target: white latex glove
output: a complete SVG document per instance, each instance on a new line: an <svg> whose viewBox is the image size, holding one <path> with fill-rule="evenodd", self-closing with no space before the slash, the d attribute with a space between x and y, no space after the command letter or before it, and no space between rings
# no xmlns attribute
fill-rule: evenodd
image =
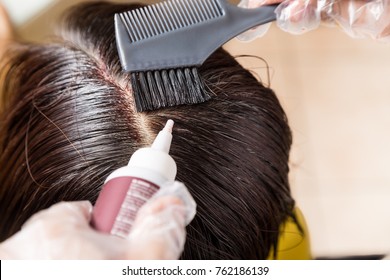
<svg viewBox="0 0 390 280"><path fill-rule="evenodd" d="M277 25L284 31L294 34L301 34L317 28L321 23L339 26L345 33L354 38L363 38L367 37L382 41L389 41L390 37L390 1L386 0L373 0L369 1L357 0L288 0L284 1L272 0L243 0L239 5L250 8L254 8L270 4L281 3L275 11L277 18ZM263 31L258 34L252 31L253 36L247 35L246 40L253 40L255 36L263 35ZM258 27L262 30L264 27ZM246 38L241 36L241 39Z"/></svg>
<svg viewBox="0 0 390 280"><path fill-rule="evenodd" d="M265 35L269 29L272 23L267 23L251 29L243 33L236 37L240 40L248 42ZM270 4L265 0L251 1L253 0L241 0L241 1L238 5L238 7L251 9L253 8L257 8L263 5ZM280 2L275 2L278 3Z"/></svg>
<svg viewBox="0 0 390 280"><path fill-rule="evenodd" d="M176 182L171 186L162 188L153 198L140 209L131 233L128 239L123 239L118 237L100 233L91 228L90 223L92 207L89 201L73 202L62 202L53 206L34 215L27 221L20 231L0 245L0 259L178 259L183 250L186 236L185 227L195 216L196 204L186 188L183 184Z"/></svg>

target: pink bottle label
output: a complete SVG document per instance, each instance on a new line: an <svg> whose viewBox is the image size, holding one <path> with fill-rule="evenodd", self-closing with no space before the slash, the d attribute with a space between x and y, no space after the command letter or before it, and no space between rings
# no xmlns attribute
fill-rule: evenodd
<svg viewBox="0 0 390 280"><path fill-rule="evenodd" d="M143 179L132 177L121 177L115 178L107 182L103 187L94 207L91 223L93 227L102 232L108 233L126 238L130 232L138 211L143 205L154 193L158 191L159 187L156 185Z"/></svg>

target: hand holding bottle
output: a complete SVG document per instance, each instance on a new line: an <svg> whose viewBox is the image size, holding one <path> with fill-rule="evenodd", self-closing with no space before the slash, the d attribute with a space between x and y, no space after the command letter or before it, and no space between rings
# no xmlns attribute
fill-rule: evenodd
<svg viewBox="0 0 390 280"><path fill-rule="evenodd" d="M186 234L185 227L194 217L196 205L188 191L183 184L176 182L174 184L165 186L158 192L139 211L131 232L127 238L121 238L94 230L90 225L92 206L89 201L69 202L62 202L37 213L28 220L19 232L7 240L0 244L0 259L128 259L178 259L184 247Z"/></svg>

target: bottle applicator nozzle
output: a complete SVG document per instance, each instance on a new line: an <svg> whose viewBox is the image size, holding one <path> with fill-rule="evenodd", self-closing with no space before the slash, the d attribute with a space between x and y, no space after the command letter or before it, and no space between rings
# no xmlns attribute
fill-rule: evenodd
<svg viewBox="0 0 390 280"><path fill-rule="evenodd" d="M172 133L174 122L172 119L168 120L164 128L159 132L152 145L151 148L157 150L163 151L167 153L169 153L170 148L172 140Z"/></svg>
<svg viewBox="0 0 390 280"><path fill-rule="evenodd" d="M170 119L169 119L166 124L164 128L163 129L163 130L168 132L171 133L172 133L173 128L174 124L174 121Z"/></svg>

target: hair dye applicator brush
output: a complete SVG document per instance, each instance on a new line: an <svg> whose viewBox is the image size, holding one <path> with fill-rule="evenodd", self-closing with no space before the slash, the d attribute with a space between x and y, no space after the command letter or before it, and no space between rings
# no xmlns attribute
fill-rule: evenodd
<svg viewBox="0 0 390 280"><path fill-rule="evenodd" d="M212 97L212 93L207 90L198 72L198 68L212 53L226 42L252 27L267 23L276 19L275 12L276 5L262 7L255 9L244 9L230 4L223 0L172 0L115 15L115 24L117 45L120 59L123 69L127 72L131 72L131 79L136 107L138 111L147 111L184 104L195 104L207 101Z"/></svg>

